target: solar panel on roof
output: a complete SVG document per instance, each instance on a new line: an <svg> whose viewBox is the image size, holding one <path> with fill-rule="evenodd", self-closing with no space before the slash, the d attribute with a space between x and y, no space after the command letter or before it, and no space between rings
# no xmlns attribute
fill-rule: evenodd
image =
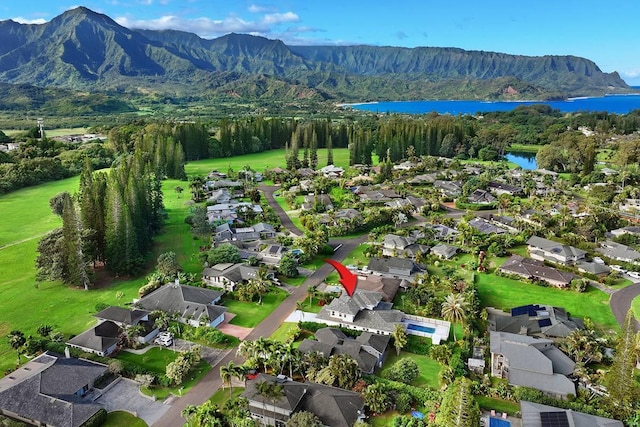
<svg viewBox="0 0 640 427"><path fill-rule="evenodd" d="M523 306L512 308L511 310L511 314L512 316L516 316L524 314L528 314L530 310L531 305L525 305L527 306Z"/></svg>
<svg viewBox="0 0 640 427"><path fill-rule="evenodd" d="M538 320L538 324L541 328L544 327L551 326L552 324L551 320L548 318L544 318L546 319L542 319Z"/></svg>
<svg viewBox="0 0 640 427"><path fill-rule="evenodd" d="M566 412L562 411L555 412L540 412L541 422L541 427L569 427L569 424Z"/></svg>

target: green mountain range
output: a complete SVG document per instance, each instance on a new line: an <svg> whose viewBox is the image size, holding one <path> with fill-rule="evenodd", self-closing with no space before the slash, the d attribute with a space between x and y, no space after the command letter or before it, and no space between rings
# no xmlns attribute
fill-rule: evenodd
<svg viewBox="0 0 640 427"><path fill-rule="evenodd" d="M227 98L274 100L330 100L335 102L448 98L483 99L556 99L568 97L631 92L630 87L615 73L604 73L590 60L572 56L553 56L533 57L449 48L413 48L362 46L287 46L281 41L240 34L231 34L211 40L201 38L194 34L174 30L158 31L126 29L107 16L79 7L68 11L44 24L20 24L10 20L0 22L0 83L106 93L112 94L141 94L184 99L203 100Z"/></svg>

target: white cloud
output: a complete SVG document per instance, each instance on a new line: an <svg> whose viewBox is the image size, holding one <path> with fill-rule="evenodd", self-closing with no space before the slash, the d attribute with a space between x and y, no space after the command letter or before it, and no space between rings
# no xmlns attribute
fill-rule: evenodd
<svg viewBox="0 0 640 427"><path fill-rule="evenodd" d="M267 14L263 17L262 21L266 24L277 24L287 22L299 22L300 20L299 16L292 12L288 12L284 13L275 13Z"/></svg>
<svg viewBox="0 0 640 427"><path fill-rule="evenodd" d="M48 21L42 18L32 19L28 19L21 17L16 17L14 18L10 18L14 21L21 24L43 24L47 22Z"/></svg>
<svg viewBox="0 0 640 427"><path fill-rule="evenodd" d="M634 70L630 70L622 71L620 72L621 76L631 78L635 78L640 77L640 69L636 69Z"/></svg>
<svg viewBox="0 0 640 427"><path fill-rule="evenodd" d="M119 17L114 20L121 25L128 28L157 30L172 29L195 33L202 37L216 37L230 32L249 33L269 33L269 27L265 24L261 22L246 21L236 16L231 16L221 20L215 20L204 17L192 19L187 19L173 15L167 15L157 19L149 20L137 20L126 17Z"/></svg>
<svg viewBox="0 0 640 427"><path fill-rule="evenodd" d="M248 7L248 11L251 13L272 13L276 11L276 10L273 6L265 5L260 5L252 4Z"/></svg>
<svg viewBox="0 0 640 427"><path fill-rule="evenodd" d="M288 27L286 31L288 33L300 33L319 32L323 32L327 31L319 28L307 26L294 26L292 27Z"/></svg>

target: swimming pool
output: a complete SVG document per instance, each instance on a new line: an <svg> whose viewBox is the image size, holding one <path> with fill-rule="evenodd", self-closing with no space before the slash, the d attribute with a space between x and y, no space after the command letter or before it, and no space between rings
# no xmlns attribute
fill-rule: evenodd
<svg viewBox="0 0 640 427"><path fill-rule="evenodd" d="M494 417L490 417L489 427L510 427L512 423L508 420Z"/></svg>
<svg viewBox="0 0 640 427"><path fill-rule="evenodd" d="M418 331L426 333L433 334L436 330L435 328L422 325L420 325L412 323L408 323L407 329L412 330Z"/></svg>

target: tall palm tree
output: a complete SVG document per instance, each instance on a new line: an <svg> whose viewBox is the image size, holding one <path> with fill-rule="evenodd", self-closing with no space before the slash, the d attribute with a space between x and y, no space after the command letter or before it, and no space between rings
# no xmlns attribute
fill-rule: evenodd
<svg viewBox="0 0 640 427"><path fill-rule="evenodd" d="M396 324L392 335L394 342L394 346L396 350L398 357L403 347L407 344L408 339L406 329L400 324Z"/></svg>
<svg viewBox="0 0 640 427"><path fill-rule="evenodd" d="M296 304L296 308L299 312L300 311L301 316L301 320L305 319L304 318L304 308L303 310L304 305L302 301L297 301Z"/></svg>
<svg viewBox="0 0 640 427"><path fill-rule="evenodd" d="M311 306L312 300L312 298L316 296L317 288L317 286L315 285L310 285L307 290L307 293L309 297L309 306Z"/></svg>
<svg viewBox="0 0 640 427"><path fill-rule="evenodd" d="M454 327L453 331L454 341L457 341L455 330L455 325L464 321L467 315L468 303L463 294L450 294L445 297L445 301L442 304L442 310L441 312L444 319L452 323Z"/></svg>
<svg viewBox="0 0 640 427"><path fill-rule="evenodd" d="M232 360L228 364L220 367L220 378L224 383L228 383L229 387L230 399L232 396L232 379L236 374L239 367Z"/></svg>
<svg viewBox="0 0 640 427"><path fill-rule="evenodd" d="M259 294L259 300L258 304L261 305L263 295L269 291L273 284L272 280L268 276L268 271L265 266L261 266L257 272L255 277L249 280L249 285L253 292Z"/></svg>

